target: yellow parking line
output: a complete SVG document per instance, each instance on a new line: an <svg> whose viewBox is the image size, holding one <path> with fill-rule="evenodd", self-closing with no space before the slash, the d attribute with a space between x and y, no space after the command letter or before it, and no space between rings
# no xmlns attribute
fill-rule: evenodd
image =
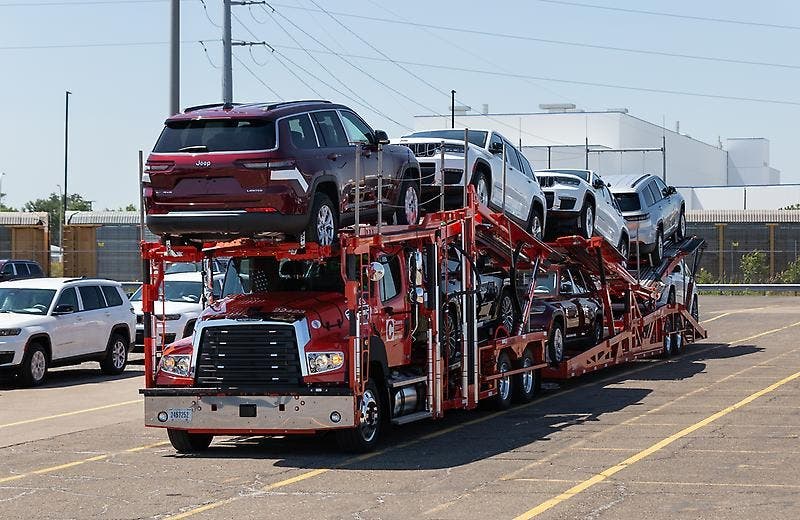
<svg viewBox="0 0 800 520"><path fill-rule="evenodd" d="M138 452L143 450L168 444L167 440L159 442L125 450L98 455L67 463L31 471L26 473L0 478L0 483L10 482L32 476L55 472L61 470L85 464L91 462L103 460L119 454Z"/></svg>
<svg viewBox="0 0 800 520"><path fill-rule="evenodd" d="M637 453L617 464L576 485L555 497L544 502L518 516L513 520L525 520L535 517L591 487L605 480L626 468L659 451L678 440L739 409L759 398L796 379L800 378L800 372L796 372L749 396L711 415L700 421L689 426Z"/></svg>
<svg viewBox="0 0 800 520"><path fill-rule="evenodd" d="M140 398L136 400L126 401L112 404L68 412L47 416L30 419L8 423L0 424L0 429L10 427L34 423L49 420L66 417L97 411L134 404L142 402Z"/></svg>

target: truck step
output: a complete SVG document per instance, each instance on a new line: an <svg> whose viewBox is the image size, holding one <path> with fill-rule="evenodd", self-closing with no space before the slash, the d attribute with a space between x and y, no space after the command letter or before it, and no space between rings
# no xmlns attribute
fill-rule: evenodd
<svg viewBox="0 0 800 520"><path fill-rule="evenodd" d="M415 413L399 417L391 420L392 424L397 425L402 425L432 417L431 412L427 411L421 411Z"/></svg>
<svg viewBox="0 0 800 520"><path fill-rule="evenodd" d="M425 382L427 381L427 375L402 379L391 379L388 381L391 388L397 388L401 387L415 384Z"/></svg>

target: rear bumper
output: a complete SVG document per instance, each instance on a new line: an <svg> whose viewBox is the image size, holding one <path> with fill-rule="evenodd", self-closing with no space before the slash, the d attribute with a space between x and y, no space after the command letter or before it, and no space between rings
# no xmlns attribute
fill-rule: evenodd
<svg viewBox="0 0 800 520"><path fill-rule="evenodd" d="M225 434L310 432L333 429L355 427L355 404L353 396L347 395L306 396L288 395L268 396L264 395L244 396L220 395L158 395L159 390L169 393L169 389L147 389L143 391L145 395L145 426L157 427ZM163 420L168 411L177 409L192 410L188 421ZM336 411L341 419L335 423L331 418Z"/></svg>
<svg viewBox="0 0 800 520"><path fill-rule="evenodd" d="M291 233L298 233L305 229L309 220L309 215L286 215L278 213L264 213L240 211L181 211L162 214L150 214L146 216L146 224L152 233L159 235L244 236L270 232Z"/></svg>

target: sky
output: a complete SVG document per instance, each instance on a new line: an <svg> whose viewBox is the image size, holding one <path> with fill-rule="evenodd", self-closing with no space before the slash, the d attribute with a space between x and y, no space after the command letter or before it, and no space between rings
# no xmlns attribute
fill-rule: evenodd
<svg viewBox="0 0 800 520"><path fill-rule="evenodd" d="M586 111L625 106L634 116L672 128L679 119L681 131L711 144L727 137L765 137L771 141L771 165L782 171L784 181L800 182L800 169L794 153L800 109L800 2L785 0L670 1L640 0L521 0L498 2L463 0L458 2L282 0L266 6L234 6L233 39L268 42L269 46L234 47L234 101L268 101L322 97L351 106L373 126L397 137L413 126L413 115L448 112L451 88L457 90L458 102L478 109L487 102L492 113L537 112L539 103L573 103ZM118 208L138 201L138 149L148 153L160 131L169 108L169 0L0 0L0 96L4 106L0 129L0 170L4 203L16 207L58 191L64 175L64 91L70 90L69 157L68 190L94 202L94 209ZM181 107L221 100L221 36L222 0L185 0L181 2ZM656 91L668 91L762 100L725 99ZM601 85L627 86L644 90L617 89ZM458 31L420 26L447 26ZM746 22L733 24L708 18Z"/></svg>

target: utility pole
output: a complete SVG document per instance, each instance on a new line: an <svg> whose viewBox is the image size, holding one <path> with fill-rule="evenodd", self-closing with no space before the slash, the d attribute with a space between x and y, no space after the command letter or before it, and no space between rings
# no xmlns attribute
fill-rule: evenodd
<svg viewBox="0 0 800 520"><path fill-rule="evenodd" d="M451 128L455 128L455 96L456 92L455 90L451 90Z"/></svg>
<svg viewBox="0 0 800 520"><path fill-rule="evenodd" d="M169 115L174 115L180 111L180 0L171 0L170 51L170 84Z"/></svg>
<svg viewBox="0 0 800 520"><path fill-rule="evenodd" d="M61 217L62 222L64 221L67 211L68 189L67 185L68 177L68 139L69 131L68 133L69 121L69 97L72 93L69 91L65 91L65 126L64 149L64 181L63 204L63 211Z"/></svg>
<svg viewBox="0 0 800 520"><path fill-rule="evenodd" d="M223 70L222 85L223 103L226 105L231 105L233 101L233 87L232 64L232 47L231 24L231 0L223 0Z"/></svg>

